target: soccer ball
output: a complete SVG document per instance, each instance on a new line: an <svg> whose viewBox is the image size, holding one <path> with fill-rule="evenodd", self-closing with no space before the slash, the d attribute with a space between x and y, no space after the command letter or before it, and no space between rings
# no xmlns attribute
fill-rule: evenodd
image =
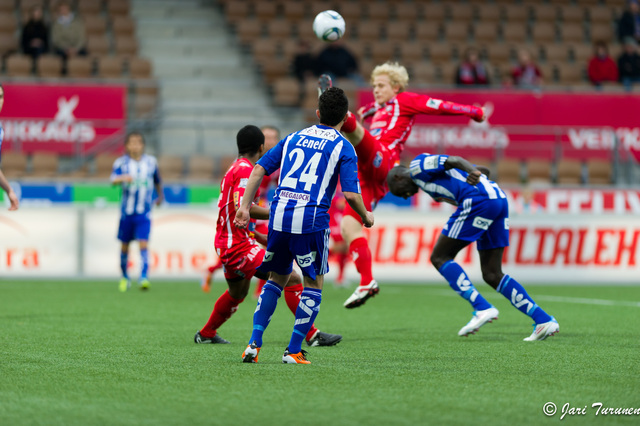
<svg viewBox="0 0 640 426"><path fill-rule="evenodd" d="M338 12L331 10L327 10L319 13L315 18L313 24L313 31L319 39L328 42L332 42L336 41L342 37L345 31L345 22L342 16Z"/></svg>

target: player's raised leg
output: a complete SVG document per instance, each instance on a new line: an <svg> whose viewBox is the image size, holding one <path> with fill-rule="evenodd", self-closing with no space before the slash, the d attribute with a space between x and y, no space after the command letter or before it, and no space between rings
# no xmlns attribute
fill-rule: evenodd
<svg viewBox="0 0 640 426"><path fill-rule="evenodd" d="M459 336L467 336L470 334L475 334L484 324L489 323L498 318L499 311L488 302L477 290L468 277L466 273L460 265L454 261L455 256L470 243L469 242L448 237L441 234L433 250L430 260L439 273L446 279L452 289L471 304L474 310L471 320L457 332Z"/></svg>
<svg viewBox="0 0 640 426"><path fill-rule="evenodd" d="M503 274L502 269L503 248L495 248L497 249L479 250L480 259L482 267L483 279L497 291L510 301L513 306L518 310L533 319L534 323L534 329L532 334L523 340L528 341L543 340L559 332L559 325L557 321L536 304L534 300L530 297L524 287L513 278L508 275Z"/></svg>

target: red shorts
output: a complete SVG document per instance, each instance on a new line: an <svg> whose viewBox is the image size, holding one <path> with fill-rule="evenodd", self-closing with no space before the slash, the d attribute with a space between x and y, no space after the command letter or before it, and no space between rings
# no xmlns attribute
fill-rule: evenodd
<svg viewBox="0 0 640 426"><path fill-rule="evenodd" d="M387 194L389 190L386 180L388 172L399 162L397 152L388 150L386 146L365 130L365 132L362 140L355 149L358 156L358 175L360 182L361 192L365 206L369 211L373 211L378 202ZM344 214L353 217L361 223L363 223L359 215L347 204Z"/></svg>
<svg viewBox="0 0 640 426"><path fill-rule="evenodd" d="M262 263L266 251L258 245L252 245L245 248L237 249L217 249L218 255L223 265L224 274L226 279L231 280L242 278L250 279L256 274L256 270Z"/></svg>
<svg viewBox="0 0 640 426"><path fill-rule="evenodd" d="M261 221L257 221L256 224L255 231L265 235L268 235L268 220L262 221L264 220L259 220Z"/></svg>

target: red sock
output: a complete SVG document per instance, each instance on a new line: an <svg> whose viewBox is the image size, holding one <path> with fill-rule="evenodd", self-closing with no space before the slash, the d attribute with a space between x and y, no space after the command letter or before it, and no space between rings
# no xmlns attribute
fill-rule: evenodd
<svg viewBox="0 0 640 426"><path fill-rule="evenodd" d="M266 280L264 280L260 279L257 284L255 290L254 294L255 298L258 298L261 293L263 287L266 283Z"/></svg>
<svg viewBox="0 0 640 426"><path fill-rule="evenodd" d="M214 272L222 267L222 263L220 260L220 258L218 258L217 262L213 265L208 268L208 272L211 274L215 273Z"/></svg>
<svg viewBox="0 0 640 426"><path fill-rule="evenodd" d="M356 118L354 114L350 112L348 112L347 117L341 129L342 132L347 133L351 133L355 131L357 126L357 122Z"/></svg>
<svg viewBox="0 0 640 426"><path fill-rule="evenodd" d="M207 323L200 332L202 336L210 338L215 336L217 333L217 329L233 315L236 311L238 305L245 299L240 299L240 300L232 298L227 290L219 297L214 306L214 308Z"/></svg>
<svg viewBox="0 0 640 426"><path fill-rule="evenodd" d="M300 302L301 294L304 288L302 283L291 286L284 287L285 302L286 300L287 305L295 317L295 315L297 308ZM306 336L306 341L312 338L314 334L319 330L313 324Z"/></svg>
<svg viewBox="0 0 640 426"><path fill-rule="evenodd" d="M338 265L338 273L337 280L338 282L342 282L344 278L344 272L346 264L348 257L348 253L338 253L336 254L336 258Z"/></svg>
<svg viewBox="0 0 640 426"><path fill-rule="evenodd" d="M368 242L363 236L352 241L349 247L349 252L351 255L357 270L361 276L360 285L368 285L373 280L372 269L372 257Z"/></svg>

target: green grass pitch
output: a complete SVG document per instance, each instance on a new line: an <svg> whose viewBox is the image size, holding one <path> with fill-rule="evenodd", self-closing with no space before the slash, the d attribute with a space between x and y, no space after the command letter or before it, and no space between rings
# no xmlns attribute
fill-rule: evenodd
<svg viewBox="0 0 640 426"><path fill-rule="evenodd" d="M444 284L423 286L382 284L380 294L362 307L348 311L341 306L351 291L326 285L317 325L327 332L342 333L345 339L336 347L309 349L310 366L283 365L280 358L289 340L293 318L282 299L265 336L259 364L243 364L240 357L250 335L251 321L256 302L249 296L235 315L221 329L219 334L233 343L229 345L194 345L193 333L203 325L225 284L218 279L211 294L202 294L196 282L154 282L151 291L119 293L115 282L0 281L0 425L272 425L295 424L322 425L501 425L558 423L563 404L587 410L585 415L564 418L567 424L639 424L640 416L596 415L590 404L601 401L605 407L640 407L640 286L528 286L529 294L560 322L560 333L544 342L522 342L532 332L531 321L486 285L479 288L501 312L500 319L469 338L459 338L456 331L470 319L471 308ZM558 414L548 418L541 410L547 401L558 405Z"/></svg>

